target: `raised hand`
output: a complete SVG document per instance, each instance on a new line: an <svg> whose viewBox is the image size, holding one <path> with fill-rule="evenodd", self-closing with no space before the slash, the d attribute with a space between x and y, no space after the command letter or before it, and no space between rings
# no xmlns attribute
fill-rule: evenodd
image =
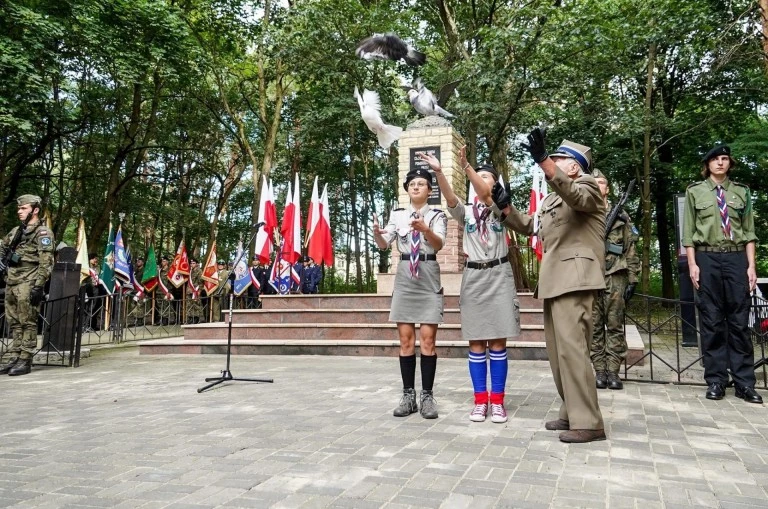
<svg viewBox="0 0 768 509"><path fill-rule="evenodd" d="M441 162L433 155L426 154L422 152L418 152L416 155L419 159L425 162L429 165L430 169L436 172L442 172Z"/></svg>
<svg viewBox="0 0 768 509"><path fill-rule="evenodd" d="M546 149L546 135L545 131L538 127L535 127L527 137L528 143L521 143L521 146L527 150L536 163L540 163L547 159L549 156Z"/></svg>
<svg viewBox="0 0 768 509"><path fill-rule="evenodd" d="M378 219L377 214L373 213L373 231L374 235L382 235L386 233L386 229L381 228Z"/></svg>
<svg viewBox="0 0 768 509"><path fill-rule="evenodd" d="M468 165L469 164L467 160L466 153L466 145L465 145L460 148L459 153L459 164L462 169L465 169Z"/></svg>
<svg viewBox="0 0 768 509"><path fill-rule="evenodd" d="M510 188L508 183L502 186L500 182L496 182L492 189L492 197L493 201L501 211L511 204L511 195Z"/></svg>

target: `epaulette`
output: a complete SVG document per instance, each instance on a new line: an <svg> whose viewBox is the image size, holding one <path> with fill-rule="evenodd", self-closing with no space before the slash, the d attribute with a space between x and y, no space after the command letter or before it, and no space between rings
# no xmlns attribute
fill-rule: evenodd
<svg viewBox="0 0 768 509"><path fill-rule="evenodd" d="M402 211L406 209L401 207L399 208L393 209L393 212Z"/></svg>
<svg viewBox="0 0 768 509"><path fill-rule="evenodd" d="M689 189L695 186L703 184L707 181L704 180L702 181L694 182L688 185L686 189Z"/></svg>
<svg viewBox="0 0 768 509"><path fill-rule="evenodd" d="M748 185L735 181L731 180L731 183L740 187L747 188L745 189L750 189Z"/></svg>

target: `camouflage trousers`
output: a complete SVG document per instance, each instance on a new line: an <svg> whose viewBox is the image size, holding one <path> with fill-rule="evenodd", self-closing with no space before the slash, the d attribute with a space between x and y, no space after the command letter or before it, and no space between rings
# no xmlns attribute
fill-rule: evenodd
<svg viewBox="0 0 768 509"><path fill-rule="evenodd" d="M191 323L195 321L195 318L198 322L203 320L203 309L199 295L195 299L192 293L186 293L186 300L185 304L186 306L187 323Z"/></svg>
<svg viewBox="0 0 768 509"><path fill-rule="evenodd" d="M599 291L593 307L593 334L591 344L591 358L595 371L604 371L618 373L621 365L625 360L628 348L624 331L624 318L625 302L623 296L628 283L628 276L625 270L606 276L606 289Z"/></svg>
<svg viewBox="0 0 768 509"><path fill-rule="evenodd" d="M6 287L5 302L6 315L11 335L12 341L9 351L11 358L31 359L37 348L37 319L39 310L30 303L30 293L34 284L24 282L19 284Z"/></svg>

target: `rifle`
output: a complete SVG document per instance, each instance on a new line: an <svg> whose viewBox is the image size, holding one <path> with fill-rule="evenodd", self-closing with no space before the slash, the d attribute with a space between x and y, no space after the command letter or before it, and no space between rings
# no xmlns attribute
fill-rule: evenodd
<svg viewBox="0 0 768 509"><path fill-rule="evenodd" d="M30 213L25 220L21 222L14 235L2 258L0 274L6 272L9 266L16 265L20 260L19 256L15 251L16 248L21 241L31 215Z"/></svg>
<svg viewBox="0 0 768 509"><path fill-rule="evenodd" d="M632 179L616 204L612 208L606 219L606 227L604 237L606 240L623 207L632 191L636 181L636 179Z"/></svg>

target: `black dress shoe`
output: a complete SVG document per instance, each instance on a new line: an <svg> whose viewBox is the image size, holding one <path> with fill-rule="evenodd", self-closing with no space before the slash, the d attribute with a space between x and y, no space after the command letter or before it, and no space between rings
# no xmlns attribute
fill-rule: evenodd
<svg viewBox="0 0 768 509"><path fill-rule="evenodd" d="M754 388L748 387L741 388L737 386L735 392L736 397L743 399L747 402L751 403L762 404L763 402L762 397L756 392Z"/></svg>
<svg viewBox="0 0 768 509"><path fill-rule="evenodd" d="M623 383L617 374L611 372L607 374L607 384L609 389L614 390L623 390Z"/></svg>
<svg viewBox="0 0 768 509"><path fill-rule="evenodd" d="M604 371L598 371L595 376L596 384L596 388L600 389L604 389L608 387L608 382L607 373Z"/></svg>
<svg viewBox="0 0 768 509"><path fill-rule="evenodd" d="M715 382L710 384L706 392L706 398L713 400L719 400L723 398L725 394L725 390L724 389L723 384Z"/></svg>

